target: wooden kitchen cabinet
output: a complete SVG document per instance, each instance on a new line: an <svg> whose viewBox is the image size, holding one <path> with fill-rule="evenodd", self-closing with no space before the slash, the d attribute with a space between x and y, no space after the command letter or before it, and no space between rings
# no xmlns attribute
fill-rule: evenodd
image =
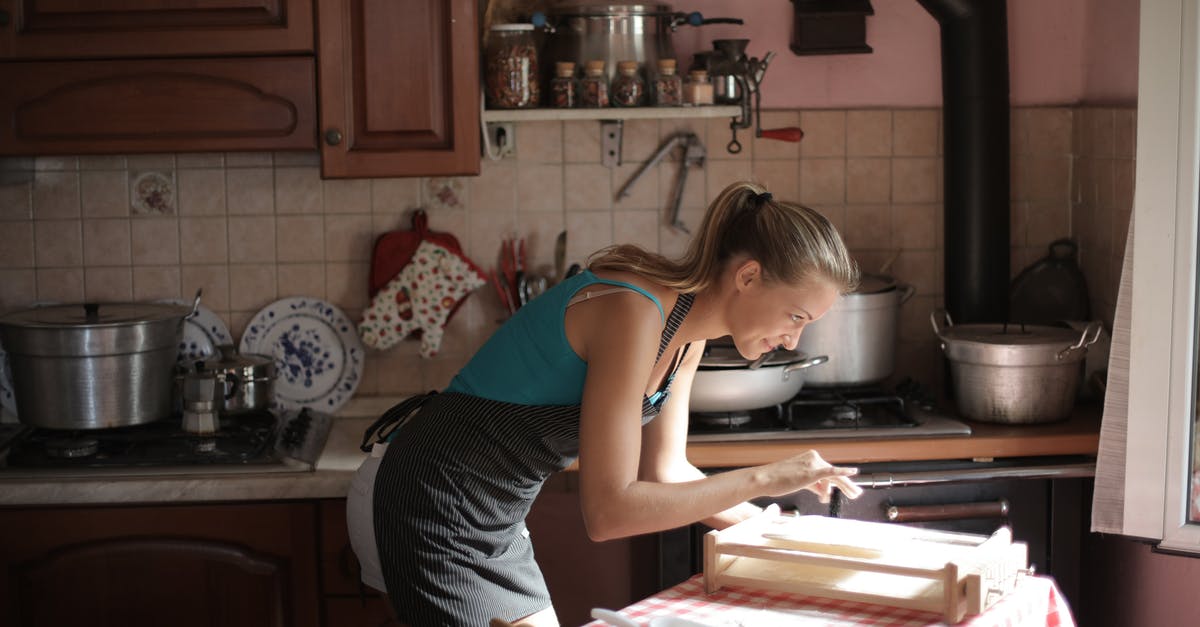
<svg viewBox="0 0 1200 627"><path fill-rule="evenodd" d="M0 510L0 623L25 627L84 625L161 626L318 626L320 613L317 554L315 547L317 517L314 503L182 506L10 509Z"/></svg>
<svg viewBox="0 0 1200 627"><path fill-rule="evenodd" d="M480 104L477 15L476 0L318 0L318 53L322 176L336 178L478 174L480 170L479 134Z"/></svg>
<svg viewBox="0 0 1200 627"><path fill-rule="evenodd" d="M54 0L13 0L0 5L0 35L0 58L13 60L118 58L125 57L165 57L311 53L314 45L312 0L107 0L103 3Z"/></svg>
<svg viewBox="0 0 1200 627"><path fill-rule="evenodd" d="M320 501L322 592L324 596L324 623L326 627L371 627L398 626L386 601L377 591L361 583L359 565L349 541L346 520L346 502L343 498Z"/></svg>
<svg viewBox="0 0 1200 627"><path fill-rule="evenodd" d="M172 59L63 62L0 62L0 84L7 86L0 94L0 155L78 154L195 151L316 149L315 79L313 59L305 57L257 57L240 59Z"/></svg>

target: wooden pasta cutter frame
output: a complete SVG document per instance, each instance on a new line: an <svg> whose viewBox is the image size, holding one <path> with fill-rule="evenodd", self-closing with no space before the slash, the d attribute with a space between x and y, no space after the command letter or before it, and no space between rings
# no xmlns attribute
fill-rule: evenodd
<svg viewBox="0 0 1200 627"><path fill-rule="evenodd" d="M966 616L982 613L1015 587L1019 577L1029 573L1027 544L1012 541L1011 531L1005 526L990 536L916 528L901 525L811 516L783 516L776 508L720 531L709 531L704 540L704 579L706 593L710 594L728 585L877 604L941 614L947 623L959 623Z"/></svg>

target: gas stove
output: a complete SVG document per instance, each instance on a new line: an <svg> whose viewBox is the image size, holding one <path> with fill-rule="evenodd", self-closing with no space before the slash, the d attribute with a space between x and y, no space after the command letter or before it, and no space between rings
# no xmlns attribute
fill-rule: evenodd
<svg viewBox="0 0 1200 627"><path fill-rule="evenodd" d="M859 387L803 388L793 399L781 404L740 412L706 413L692 412L689 419L688 442L697 442L794 439L933 437L938 436L969 435L972 429L966 424L938 410L920 387L911 381L904 381L894 391L875 386Z"/></svg>
<svg viewBox="0 0 1200 627"><path fill-rule="evenodd" d="M207 434L192 433L182 428L180 418L176 417L134 426L95 430L51 430L11 424L0 425L0 479L31 477L149 476L312 471L331 428L331 416L305 410L281 412L261 411L220 417L217 430Z"/></svg>

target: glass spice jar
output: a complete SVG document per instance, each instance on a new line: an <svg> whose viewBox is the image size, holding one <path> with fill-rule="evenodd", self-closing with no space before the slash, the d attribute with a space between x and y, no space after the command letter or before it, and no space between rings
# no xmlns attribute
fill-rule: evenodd
<svg viewBox="0 0 1200 627"><path fill-rule="evenodd" d="M571 108L580 106L580 86L574 75L575 66L574 62L556 62L555 67L555 74L550 83L550 104L556 108Z"/></svg>
<svg viewBox="0 0 1200 627"><path fill-rule="evenodd" d="M509 109L532 108L539 106L539 78L537 50L533 40L533 24L498 24L491 27L488 35L485 53L485 76L486 100L488 108Z"/></svg>
<svg viewBox="0 0 1200 627"><path fill-rule="evenodd" d="M713 85L709 81L707 71L701 70L692 70L689 74L688 80L684 86L684 103L690 105L712 105L714 102L713 91Z"/></svg>
<svg viewBox="0 0 1200 627"><path fill-rule="evenodd" d="M645 104L645 83L638 74L637 61L621 61L617 63L618 75L613 79L611 87L611 97L613 106L622 107L637 107Z"/></svg>
<svg viewBox="0 0 1200 627"><path fill-rule="evenodd" d="M601 108L609 106L609 86L605 71L605 62L601 60L592 60L585 63L585 75L581 82L580 106L587 108Z"/></svg>
<svg viewBox="0 0 1200 627"><path fill-rule="evenodd" d="M676 72L676 59L659 59L657 63L658 67L658 72L653 81L651 90L653 105L658 106L678 106L682 104L682 79Z"/></svg>

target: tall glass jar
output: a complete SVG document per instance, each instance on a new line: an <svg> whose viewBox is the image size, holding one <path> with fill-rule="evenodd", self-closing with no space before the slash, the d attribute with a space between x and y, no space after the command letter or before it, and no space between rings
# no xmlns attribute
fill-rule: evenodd
<svg viewBox="0 0 1200 627"><path fill-rule="evenodd" d="M550 106L557 108L571 108L580 106L580 86L575 77L575 64L571 62L556 62L555 67L555 75L550 82L549 91Z"/></svg>
<svg viewBox="0 0 1200 627"><path fill-rule="evenodd" d="M619 61L618 66L618 75L613 79L611 87L611 97L613 106L622 107L632 107L643 106L646 100L645 83L638 74L637 61Z"/></svg>
<svg viewBox="0 0 1200 627"><path fill-rule="evenodd" d="M651 95L652 101L655 106L678 106L682 104L682 79L676 72L676 59L658 59L658 72L655 76L652 84Z"/></svg>
<svg viewBox="0 0 1200 627"><path fill-rule="evenodd" d="M508 109L535 108L539 102L539 86L538 55L533 39L533 24L498 24L491 27L487 39L485 54L485 75L486 103L489 108Z"/></svg>
<svg viewBox="0 0 1200 627"><path fill-rule="evenodd" d="M592 60L585 63L585 75L581 82L581 91L580 106L586 108L603 108L609 106L609 85L605 71L605 62L601 60Z"/></svg>
<svg viewBox="0 0 1200 627"><path fill-rule="evenodd" d="M709 81L707 72L703 70L694 70L689 73L688 81L685 83L683 91L684 95L684 103L688 105L714 105L713 86Z"/></svg>

